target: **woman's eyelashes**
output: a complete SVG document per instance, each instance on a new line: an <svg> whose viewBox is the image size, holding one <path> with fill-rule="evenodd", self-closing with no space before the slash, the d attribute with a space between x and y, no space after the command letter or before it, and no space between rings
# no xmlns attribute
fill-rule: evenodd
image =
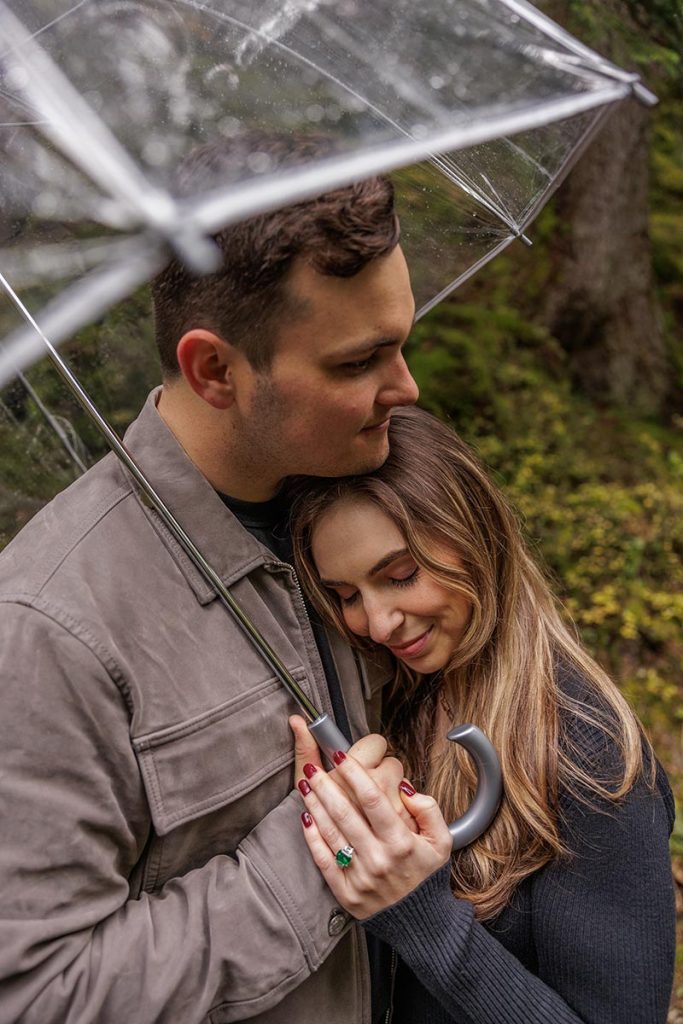
<svg viewBox="0 0 683 1024"><path fill-rule="evenodd" d="M404 576L391 576L387 577L387 581L391 586L401 588L408 587L415 583L419 576L419 566L416 566L411 572ZM351 594L344 595L338 592L336 592L342 606L348 607L356 603L359 596L359 591L355 591Z"/></svg>
<svg viewBox="0 0 683 1024"><path fill-rule="evenodd" d="M391 577L391 583L396 586L401 587L409 586L416 582L419 576L419 566L415 566L415 568L407 575L400 577Z"/></svg>

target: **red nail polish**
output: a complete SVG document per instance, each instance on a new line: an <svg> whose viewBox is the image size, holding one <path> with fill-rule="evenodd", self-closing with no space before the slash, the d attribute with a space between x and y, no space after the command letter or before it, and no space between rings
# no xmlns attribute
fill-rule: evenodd
<svg viewBox="0 0 683 1024"><path fill-rule="evenodd" d="M346 754L341 750L333 753L333 760L336 765L340 765L346 758Z"/></svg>
<svg viewBox="0 0 683 1024"><path fill-rule="evenodd" d="M308 828L313 824L313 820L309 812L305 811L301 815L301 819L304 827Z"/></svg>
<svg viewBox="0 0 683 1024"><path fill-rule="evenodd" d="M403 780L399 785L399 790L409 797L415 796L416 791L412 785L405 780Z"/></svg>
<svg viewBox="0 0 683 1024"><path fill-rule="evenodd" d="M298 787L300 791L303 796L307 796L311 792L311 788L308 782L304 779L298 782Z"/></svg>
<svg viewBox="0 0 683 1024"><path fill-rule="evenodd" d="M307 779L310 779L317 771L316 766L310 763L306 763L303 767L303 771Z"/></svg>

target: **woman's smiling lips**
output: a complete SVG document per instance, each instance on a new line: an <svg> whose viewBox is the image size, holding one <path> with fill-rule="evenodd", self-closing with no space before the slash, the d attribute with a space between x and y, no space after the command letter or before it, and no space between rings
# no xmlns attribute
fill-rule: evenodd
<svg viewBox="0 0 683 1024"><path fill-rule="evenodd" d="M430 626L423 634L403 645L387 645L394 655L401 658L412 658L420 655L423 651L434 627Z"/></svg>

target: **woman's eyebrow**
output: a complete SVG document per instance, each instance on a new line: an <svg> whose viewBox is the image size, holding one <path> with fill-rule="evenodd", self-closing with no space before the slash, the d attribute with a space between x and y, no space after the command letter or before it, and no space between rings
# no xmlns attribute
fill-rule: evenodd
<svg viewBox="0 0 683 1024"><path fill-rule="evenodd" d="M368 574L369 578L375 575L396 559L410 553L407 547L403 547L387 554L377 563L372 567Z"/></svg>
<svg viewBox="0 0 683 1024"><path fill-rule="evenodd" d="M409 553L408 547L403 547L387 554L368 571L368 578L372 577L378 573L393 561ZM343 581L332 580L321 578L320 583L324 586L334 588L352 585Z"/></svg>

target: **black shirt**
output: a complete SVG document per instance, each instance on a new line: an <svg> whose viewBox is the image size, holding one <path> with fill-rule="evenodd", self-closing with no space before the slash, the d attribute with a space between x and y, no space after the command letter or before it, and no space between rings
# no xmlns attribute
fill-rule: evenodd
<svg viewBox="0 0 683 1024"><path fill-rule="evenodd" d="M221 499L240 522L251 534L275 554L279 561L295 566L289 524L289 509L281 497L277 496L265 502L247 502L220 493ZM306 608L326 679L336 723L351 744L352 738L340 684L327 637L320 617L304 596Z"/></svg>

